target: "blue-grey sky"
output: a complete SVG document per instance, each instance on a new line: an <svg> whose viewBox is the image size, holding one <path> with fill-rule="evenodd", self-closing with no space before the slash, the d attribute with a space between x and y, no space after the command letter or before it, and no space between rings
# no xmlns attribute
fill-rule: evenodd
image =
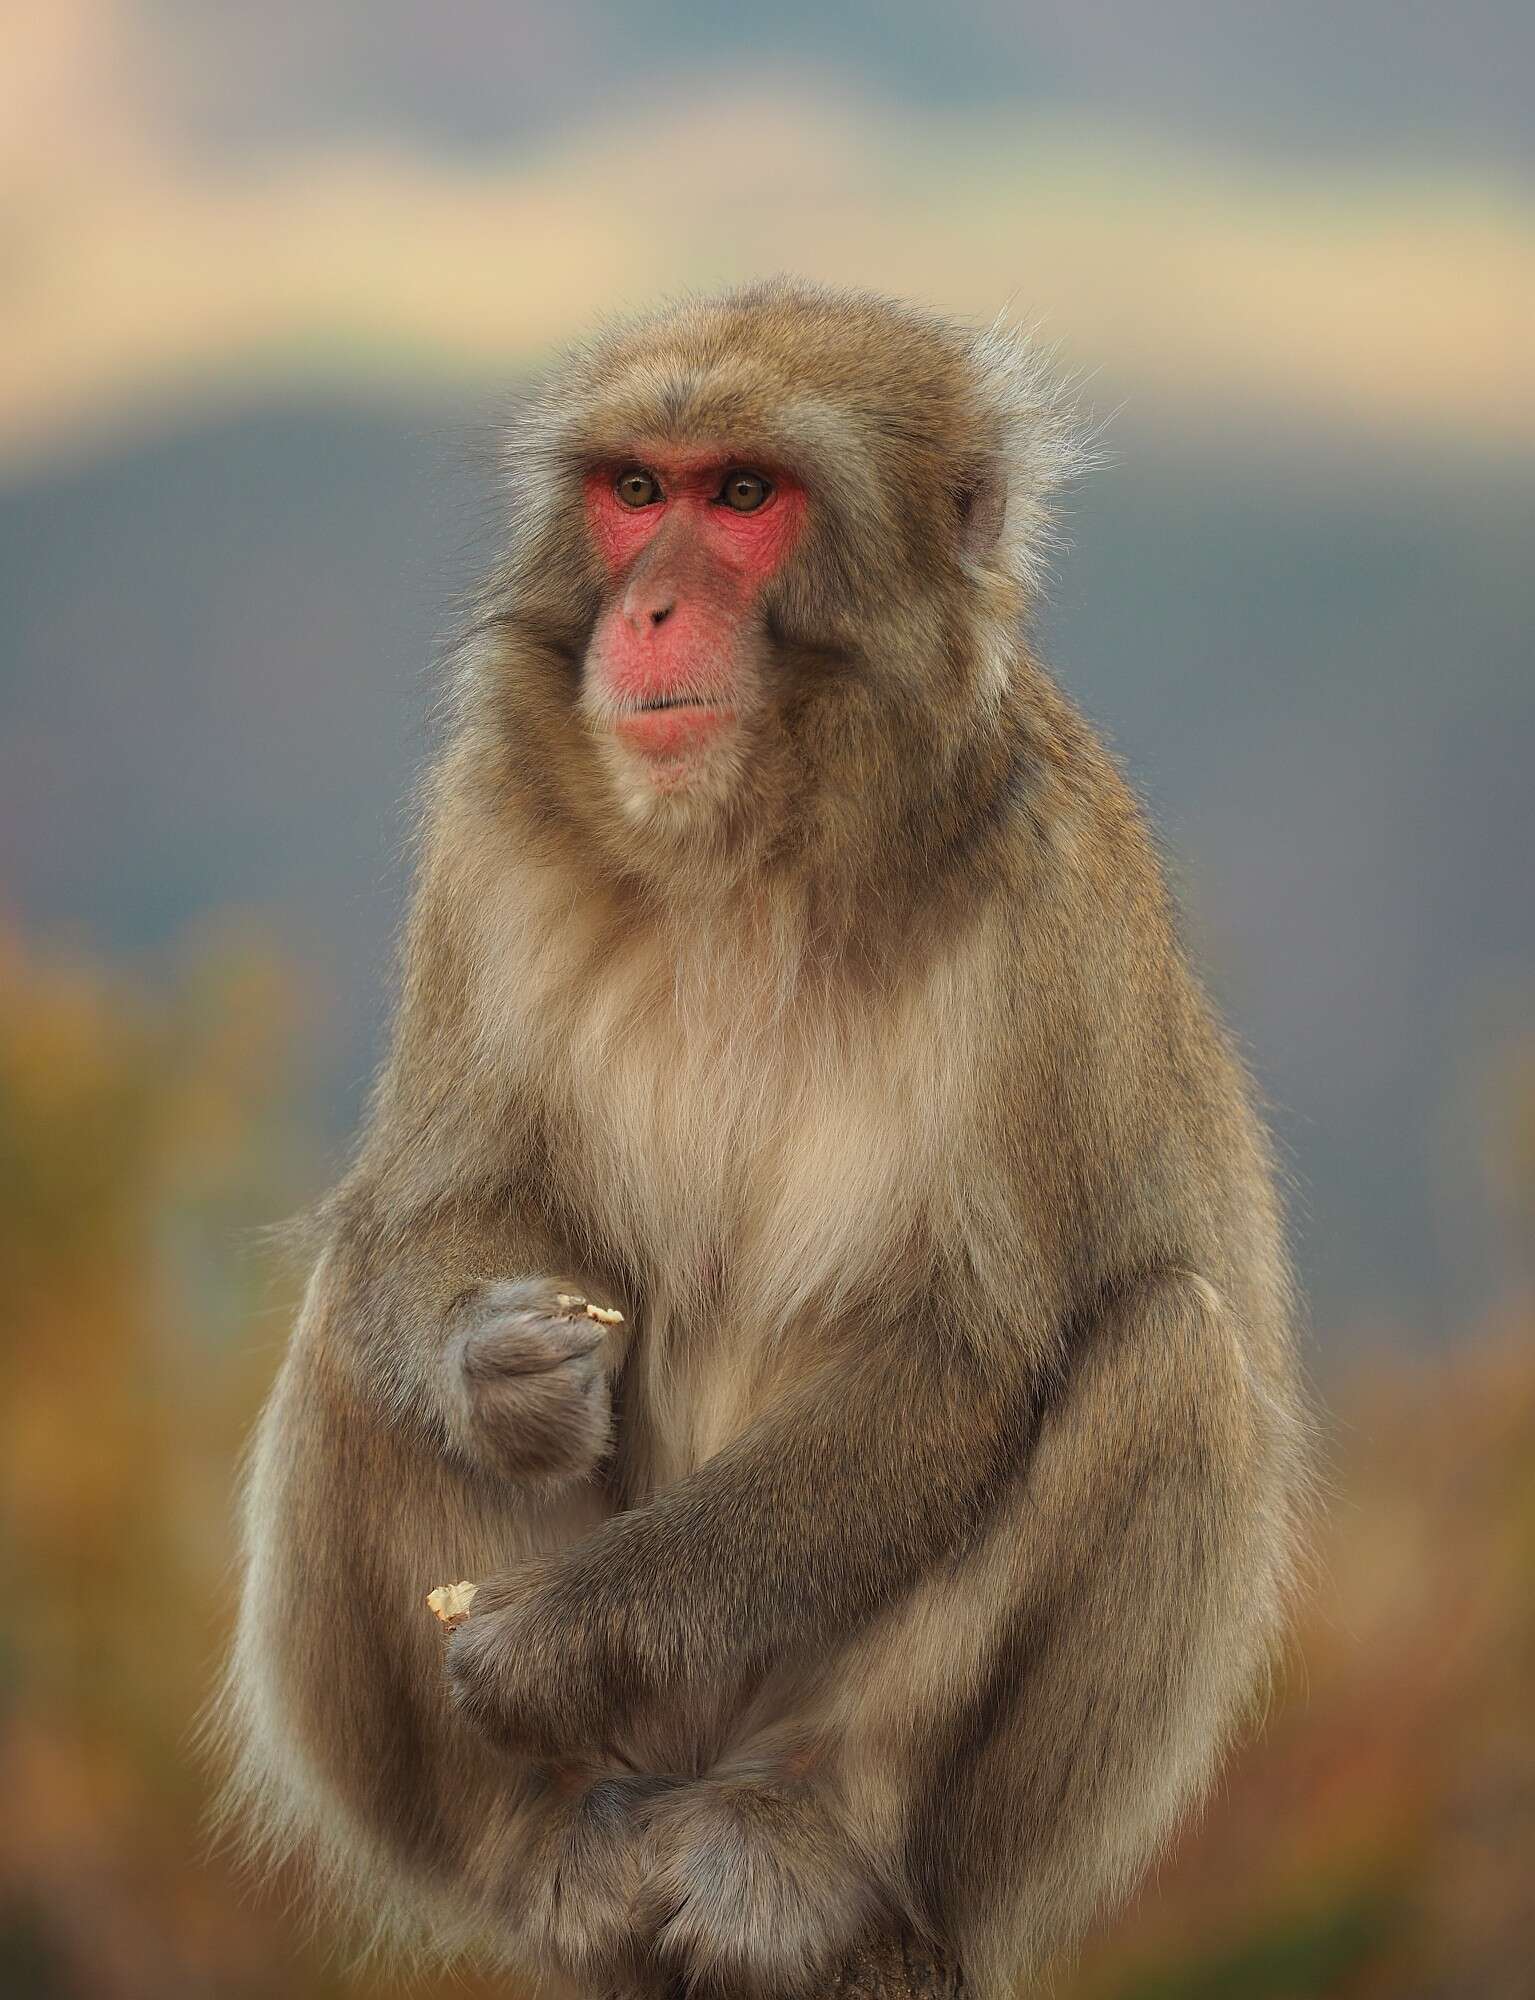
<svg viewBox="0 0 1535 2000"><path fill-rule="evenodd" d="M129 10L163 53L158 84L179 127L215 150L399 133L453 153L514 146L602 106L632 127L640 172L647 124L689 76L705 94L713 71L800 70L833 87L873 92L898 105L1055 108L1130 120L1166 135L1304 157L1370 155L1529 166L1535 144L1529 89L1535 73L1535 9L1519 0L1221 0L1032 0L937 7L920 0L781 0L770 6L720 6L717 0L663 0L651 5L602 4L602 0L466 0L445 9L426 0L268 0L258 10L208 6L201 0L130 0ZM753 135L743 135L742 156L720 170L751 171Z"/></svg>

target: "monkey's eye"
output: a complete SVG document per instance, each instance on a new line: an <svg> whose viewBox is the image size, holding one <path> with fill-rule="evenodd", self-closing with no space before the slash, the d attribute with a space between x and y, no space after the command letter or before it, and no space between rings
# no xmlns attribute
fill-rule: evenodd
<svg viewBox="0 0 1535 2000"><path fill-rule="evenodd" d="M658 483L652 475L639 468L632 468L620 474L614 484L614 494L624 506L637 509L655 504L663 497Z"/></svg>
<svg viewBox="0 0 1535 2000"><path fill-rule="evenodd" d="M728 474L718 498L736 511L747 513L755 511L762 507L773 491L771 483L762 476L748 470L738 470Z"/></svg>

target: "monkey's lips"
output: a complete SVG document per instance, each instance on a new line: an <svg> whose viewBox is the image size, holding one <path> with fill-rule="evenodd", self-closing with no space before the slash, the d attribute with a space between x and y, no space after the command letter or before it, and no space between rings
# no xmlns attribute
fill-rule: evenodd
<svg viewBox="0 0 1535 2000"><path fill-rule="evenodd" d="M655 762L669 764L692 758L713 744L735 719L735 710L728 705L688 699L657 702L623 712L613 720L614 733L626 747Z"/></svg>

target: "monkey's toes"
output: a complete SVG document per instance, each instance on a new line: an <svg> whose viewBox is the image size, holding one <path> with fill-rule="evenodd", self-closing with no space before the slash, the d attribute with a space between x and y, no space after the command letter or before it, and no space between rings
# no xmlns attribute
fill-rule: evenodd
<svg viewBox="0 0 1535 2000"><path fill-rule="evenodd" d="M646 1805L669 1789L669 1780L636 1774L570 1780L553 1773L521 1866L528 1921L552 1959L581 1982L605 1986L639 1978L641 1963L632 1912L642 1881Z"/></svg>
<svg viewBox="0 0 1535 2000"><path fill-rule="evenodd" d="M689 1985L707 1992L774 1996L806 1990L846 1947L875 1910L877 1899L870 1876L821 1795L812 1786L703 1781L657 1801L650 1811L650 1856L645 1884L635 1905L636 1929L651 1939L656 1956Z"/></svg>

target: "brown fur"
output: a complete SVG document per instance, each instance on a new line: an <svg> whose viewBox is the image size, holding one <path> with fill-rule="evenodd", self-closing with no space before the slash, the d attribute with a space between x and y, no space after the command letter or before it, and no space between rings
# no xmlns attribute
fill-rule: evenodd
<svg viewBox="0 0 1535 2000"><path fill-rule="evenodd" d="M1291 1553L1301 1434L1272 1180L1239 1071L1184 962L1144 824L1110 761L1019 636L1044 557L1048 490L1072 468L1070 428L1026 351L878 300L775 283L611 330L567 363L514 437L515 532L461 660L450 739L431 782L397 1042L355 1171L330 1204L313 1288L256 1445L232 1709L258 1826L304 1847L336 1888L445 1951L477 1941L587 1991L678 1975L706 1991L809 1993L864 1932L929 1936L984 2000L1007 1993L1130 1883L1211 1771L1273 1647ZM811 496L804 539L762 600L751 713L723 779L688 796L645 797L582 710L582 658L606 588L580 522L581 470L652 440L714 440L797 471ZM574 1288L625 1310L623 1334L600 1356L547 1349L549 1291ZM485 1582L447 1663L421 1594L460 1575Z"/></svg>

